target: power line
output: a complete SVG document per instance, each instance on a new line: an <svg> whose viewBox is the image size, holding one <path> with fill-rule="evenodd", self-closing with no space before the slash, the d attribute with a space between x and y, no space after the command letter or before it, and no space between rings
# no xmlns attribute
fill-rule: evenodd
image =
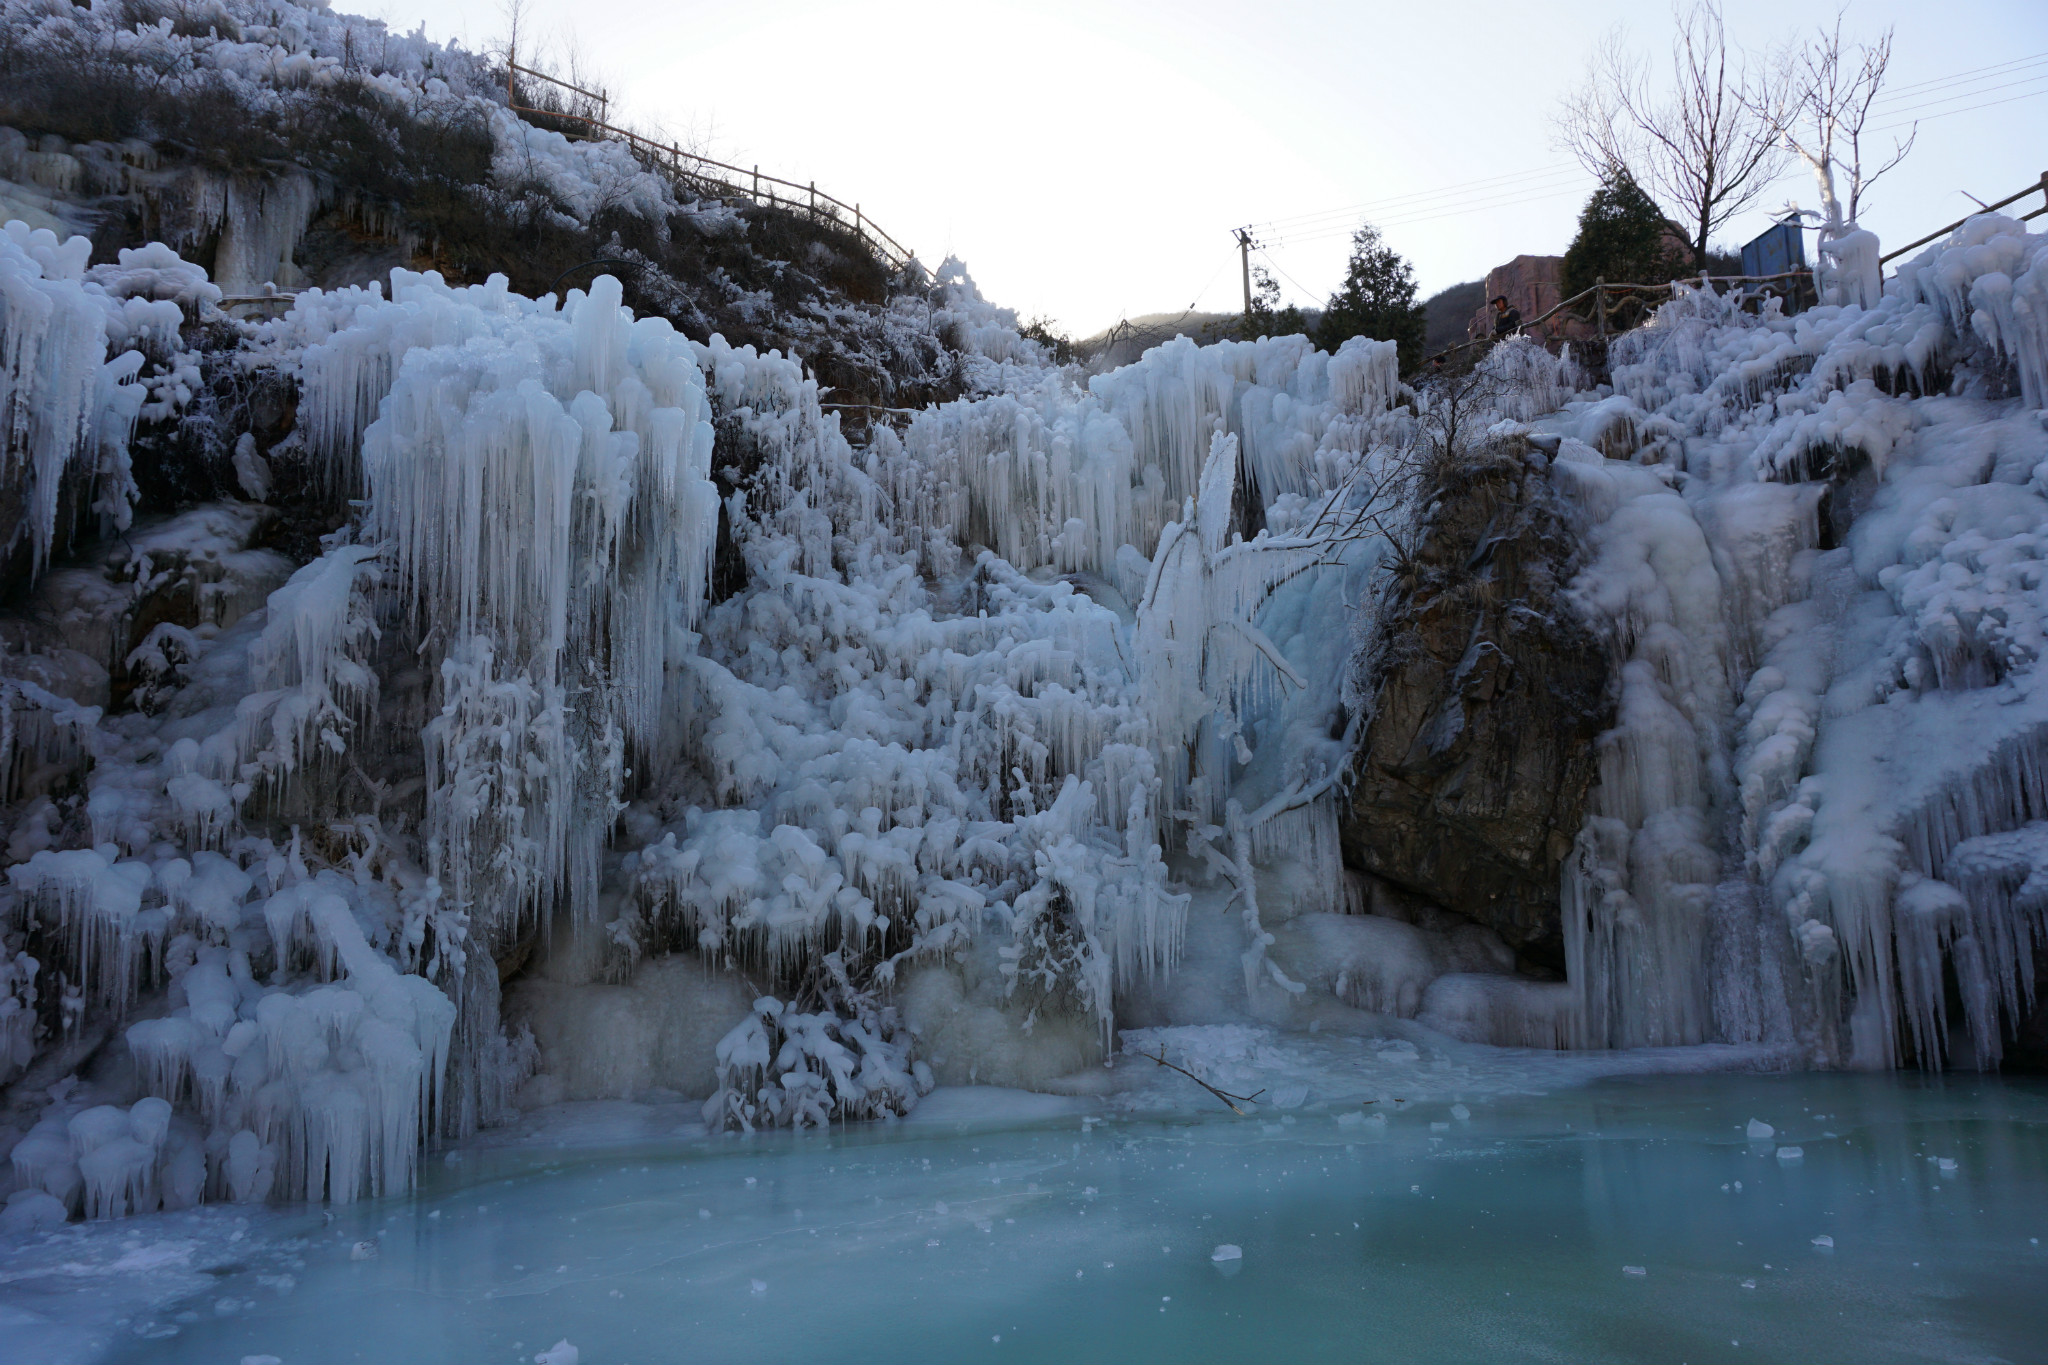
<svg viewBox="0 0 2048 1365"><path fill-rule="evenodd" d="M1382 220L1374 225L1384 231L1492 209L1506 208L1578 194L1583 185L1576 181L1553 188L1542 188L1536 193L1513 191L1493 197L1440 206L1432 206L1407 214ZM1350 234L1349 226L1279 237L1272 245L1293 246Z"/></svg>
<svg viewBox="0 0 2048 1365"><path fill-rule="evenodd" d="M1230 257L1236 254L1234 250L1223 261L1190 303L1187 312L1193 312L1215 283L1217 279L1230 262Z"/></svg>
<svg viewBox="0 0 2048 1365"><path fill-rule="evenodd" d="M1584 187L1581 181L1545 190L1539 193L1517 198L1503 199L1477 205L1461 205L1424 214L1415 215L1389 221L1385 226L1396 227L1438 220L1442 218L1460 216L1475 209L1510 207L1526 203L1540 202L1578 193Z"/></svg>
<svg viewBox="0 0 2048 1365"><path fill-rule="evenodd" d="M1569 168L1565 166L1546 166L1430 189L1389 196L1322 211L1273 220L1260 226L1284 228L1309 221L1370 211L1400 208L1416 201L1488 192L1514 182L1541 178L1559 173Z"/></svg>
<svg viewBox="0 0 2048 1365"><path fill-rule="evenodd" d="M1257 248L1260 255L1276 270L1307 297L1312 301L1317 296L1305 286L1284 270L1263 246Z"/></svg>
<svg viewBox="0 0 2048 1365"><path fill-rule="evenodd" d="M1383 229L1496 206L1517 203L1565 192L1576 192L1591 177L1574 167L1568 172L1517 185L1503 185L1489 191L1470 192L1461 196L1418 202L1369 219L1375 226ZM1359 215L1272 233L1275 244L1293 244L1349 234L1366 215Z"/></svg>
<svg viewBox="0 0 2048 1365"><path fill-rule="evenodd" d="M1528 196L1507 199L1494 203L1489 207L1510 207L1552 199L1577 192L1575 187ZM1471 210L1460 207L1425 214L1378 226L1393 226L1410 225L1448 217L1462 216ZM1313 302L1318 295L1285 271L1273 257L1265 244L1260 244L1257 249L1262 257L1277 271ZM1273 244L1279 246L1299 245L1340 235L1335 232L1326 232L1317 235L1292 238Z"/></svg>
<svg viewBox="0 0 2048 1365"><path fill-rule="evenodd" d="M1900 109L1887 109L1882 112L1887 117L1911 114L1920 109L1934 108L1939 105L2028 84L2048 81L2048 70L2008 82L1931 100L1924 104L1910 106Z"/></svg>
<svg viewBox="0 0 2048 1365"><path fill-rule="evenodd" d="M1906 85L1894 87L1877 97L1875 103L1882 104L1908 98L1915 98L1931 89L1942 88L1980 76L2004 74L2013 69L2048 61L2048 52L2014 59L2005 62Z"/></svg>
<svg viewBox="0 0 2048 1365"><path fill-rule="evenodd" d="M1519 173L1457 187L1391 197L1257 225L1262 232L1278 237L1291 237L1340 225L1348 226L1372 217L1405 216L1408 212L1534 188L1566 174L1578 175L1575 167L1546 167L1539 171Z"/></svg>
<svg viewBox="0 0 2048 1365"><path fill-rule="evenodd" d="M1337 208L1279 218L1257 225L1264 227L1282 227L1303 221L1397 205L1410 200L1432 198L1496 185L1501 182L1518 180L1554 173L1559 167L1551 166L1506 173L1434 188L1409 192L1356 203Z"/></svg>
<svg viewBox="0 0 2048 1365"><path fill-rule="evenodd" d="M1555 197L1582 183L1587 174L1576 166L1555 164L1357 203L1344 207L1274 219L1253 225L1253 229L1273 238L1275 245L1297 245L1350 233L1355 222L1377 214L1381 229L1425 222L1466 213ZM1870 131L1886 132L1936 118L1991 107L2048 92L2030 91L2005 99L1940 110L1938 106L2048 79L2048 71L2026 75L2004 83L1940 96L1937 91L2011 75L2048 61L2048 53L2039 53L1893 88L1875 102L1885 117L1901 116L1901 121ZM1555 182L1558 190L1528 197L1504 198L1505 194L1548 188Z"/></svg>
<svg viewBox="0 0 2048 1365"><path fill-rule="evenodd" d="M1274 234L1279 239L1300 240L1312 235L1351 230L1360 221L1371 221L1382 227L1421 216L1470 207L1581 184L1588 178L1586 172L1576 167L1517 183L1499 185L1489 189L1468 191L1458 195L1422 199L1369 214L1361 213L1282 230Z"/></svg>
<svg viewBox="0 0 2048 1365"><path fill-rule="evenodd" d="M2024 100L2038 98L2048 93L2048 88L2025 93L1964 108L1947 110L1884 126L1870 131L1874 133L1890 132L1910 127L1918 123Z"/></svg>
<svg viewBox="0 0 2048 1365"><path fill-rule="evenodd" d="M1550 177L1577 168L1564 165L1554 165L1393 196L1327 210L1271 220L1252 225L1256 229L1284 231L1300 225L1334 217L1359 215L1370 211L1409 206L1409 201L1436 199L1468 192L1479 192L1488 187L1499 187L1501 183Z"/></svg>

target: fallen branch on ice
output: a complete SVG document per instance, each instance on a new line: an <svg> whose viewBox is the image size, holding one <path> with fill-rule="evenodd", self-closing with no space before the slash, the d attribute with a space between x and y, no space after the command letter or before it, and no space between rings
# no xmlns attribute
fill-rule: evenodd
<svg viewBox="0 0 2048 1365"><path fill-rule="evenodd" d="M1240 1103L1250 1103L1265 1092L1263 1088L1250 1095L1232 1095L1210 1084L1186 1069L1166 1061L1163 1048L1157 1057L1148 1054L1138 1053L1163 1067L1174 1070L1194 1081L1214 1095L1240 1116L1246 1116L1246 1111L1238 1107Z"/></svg>

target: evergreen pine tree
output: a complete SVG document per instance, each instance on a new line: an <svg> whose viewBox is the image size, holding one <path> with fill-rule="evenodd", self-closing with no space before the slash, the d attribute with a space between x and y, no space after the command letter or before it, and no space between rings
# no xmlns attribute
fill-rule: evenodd
<svg viewBox="0 0 2048 1365"><path fill-rule="evenodd" d="M1344 282L1330 298L1318 324L1315 341L1320 348L1332 352L1353 335L1398 342L1400 367L1406 373L1421 363L1425 330L1425 310L1417 301L1412 267L1400 254L1384 244L1376 227L1365 223L1353 234L1351 255Z"/></svg>
<svg viewBox="0 0 2048 1365"><path fill-rule="evenodd" d="M1660 284L1691 273L1692 268L1679 241L1681 237L1654 202L1625 171L1615 171L1595 191L1580 214L1578 233L1564 256L1560 284L1563 297L1571 298L1603 279L1611 283Z"/></svg>

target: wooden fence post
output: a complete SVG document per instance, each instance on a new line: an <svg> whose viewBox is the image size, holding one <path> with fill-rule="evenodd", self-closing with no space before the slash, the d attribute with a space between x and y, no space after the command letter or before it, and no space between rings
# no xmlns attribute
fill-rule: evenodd
<svg viewBox="0 0 2048 1365"><path fill-rule="evenodd" d="M760 180L758 164L753 167L753 186L752 197L758 201L760 197Z"/></svg>
<svg viewBox="0 0 2048 1365"><path fill-rule="evenodd" d="M1608 321L1604 277L1597 277L1595 293L1598 335L1604 341L1608 334Z"/></svg>
<svg viewBox="0 0 2048 1365"><path fill-rule="evenodd" d="M815 181L809 183L809 210L815 216L817 212Z"/></svg>

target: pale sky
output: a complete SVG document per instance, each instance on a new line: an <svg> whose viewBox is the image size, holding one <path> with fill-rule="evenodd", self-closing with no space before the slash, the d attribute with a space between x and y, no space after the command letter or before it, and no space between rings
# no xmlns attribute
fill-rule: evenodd
<svg viewBox="0 0 2048 1365"><path fill-rule="evenodd" d="M1085 336L1127 315L1241 304L1233 227L1254 224L1290 302L1317 303L1341 277L1349 229L1368 216L1413 264L1425 296L1523 253L1562 253L1591 184L1554 145L1550 114L1598 39L1617 23L1662 62L1672 30L1668 8L1639 0L1423 2L1051 0L984 4L971 0L774 0L657 6L612 0L530 0L528 28L562 58L572 41L627 121L693 138L707 154L824 189L854 203L930 265L958 254L989 298ZM2037 0L1851 1L1845 27L1857 35L1897 28L1885 121L1922 123L1913 155L1874 190L1862 222L1898 246L1969 212L2035 181L2048 163L2048 2ZM507 27L502 0L335 0L343 8L478 48L499 42ZM1837 0L1727 0L1730 40L1764 47L1834 15ZM1764 204L1816 203L1811 177L1794 171ZM1757 210L1722 235L1734 247L1768 224Z"/></svg>

